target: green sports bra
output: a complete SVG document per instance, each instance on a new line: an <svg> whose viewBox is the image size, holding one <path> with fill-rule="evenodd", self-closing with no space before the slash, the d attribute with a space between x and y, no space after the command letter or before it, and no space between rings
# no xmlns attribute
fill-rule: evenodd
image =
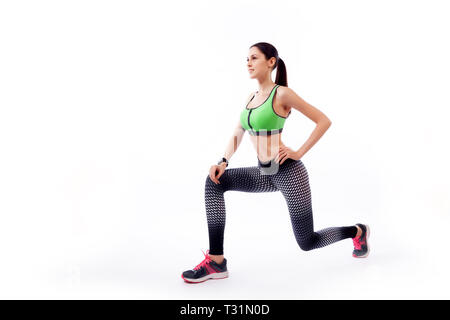
<svg viewBox="0 0 450 320"><path fill-rule="evenodd" d="M266 136L281 133L286 119L290 115L291 111L289 113L285 118L276 113L273 107L273 98L279 85L275 85L268 97L262 104L254 108L248 109L247 106L253 99L255 96L254 94L240 115L240 121L243 129L248 131L250 135L262 135Z"/></svg>

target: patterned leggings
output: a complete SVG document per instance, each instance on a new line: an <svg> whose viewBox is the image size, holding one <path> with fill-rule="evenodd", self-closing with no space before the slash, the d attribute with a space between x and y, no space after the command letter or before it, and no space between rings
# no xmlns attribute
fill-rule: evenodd
<svg viewBox="0 0 450 320"><path fill-rule="evenodd" d="M226 214L224 198L224 191L236 191L257 193L280 191L286 200L296 241L302 250L307 251L326 246L338 241L356 236L357 230L356 226L332 227L314 232L311 197L308 174L302 161L288 158L281 165L275 163L273 159L269 162L263 164L258 160L258 166L234 168L227 169L219 179L220 184L216 184L207 176L205 184L205 203L209 236L209 253L213 255L222 255Z"/></svg>

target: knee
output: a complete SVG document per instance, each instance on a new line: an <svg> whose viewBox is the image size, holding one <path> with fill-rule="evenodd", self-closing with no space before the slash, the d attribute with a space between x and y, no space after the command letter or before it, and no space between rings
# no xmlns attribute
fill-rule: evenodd
<svg viewBox="0 0 450 320"><path fill-rule="evenodd" d="M304 251L309 251L313 249L311 246L307 245L300 245L300 248Z"/></svg>
<svg viewBox="0 0 450 320"><path fill-rule="evenodd" d="M218 189L222 190L222 182L221 184L217 184L211 180L210 176L208 174L206 177L205 183L205 187L208 188Z"/></svg>
<svg viewBox="0 0 450 320"><path fill-rule="evenodd" d="M297 242L299 246L301 249L301 250L305 251L309 251L313 249L312 243L309 241L302 240L298 240Z"/></svg>
<svg viewBox="0 0 450 320"><path fill-rule="evenodd" d="M211 179L209 175L206 176L205 185L209 185L211 184L215 185L215 184Z"/></svg>

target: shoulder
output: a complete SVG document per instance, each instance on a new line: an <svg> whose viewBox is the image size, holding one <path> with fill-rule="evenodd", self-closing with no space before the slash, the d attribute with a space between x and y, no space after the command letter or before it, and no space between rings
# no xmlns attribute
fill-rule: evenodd
<svg viewBox="0 0 450 320"><path fill-rule="evenodd" d="M285 86L279 85L276 90L279 97L285 97L291 94L292 94L293 90L290 88Z"/></svg>
<svg viewBox="0 0 450 320"><path fill-rule="evenodd" d="M279 85L277 89L276 88L277 93L277 97L281 103L282 105L287 104L287 103L290 99L291 98L297 94L290 88L285 86Z"/></svg>

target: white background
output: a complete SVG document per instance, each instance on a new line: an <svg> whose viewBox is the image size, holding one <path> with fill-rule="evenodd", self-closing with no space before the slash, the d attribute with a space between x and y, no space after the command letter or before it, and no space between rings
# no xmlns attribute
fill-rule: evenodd
<svg viewBox="0 0 450 320"><path fill-rule="evenodd" d="M450 257L448 253L449 201L448 137L450 56L448 6L446 1L255 1L3 1L0 6L0 297L4 299L119 299L399 299L448 299ZM287 66L288 84L297 94L326 114L334 123L317 144L302 158L310 177L315 229L363 223L371 225L371 255L366 259L353 259L351 239L309 252L302 251L296 244L286 204L281 193L254 194L235 192L225 193L227 216L224 247L231 277L190 286L181 280L181 272L198 265L209 246L204 201L204 183L210 166L221 157L249 93L259 88L256 80L249 79L246 64L249 46L262 40L274 45ZM283 143L294 149L299 149L314 129L314 123L294 109L283 131ZM230 167L256 166L256 153L247 135L230 162Z"/></svg>

